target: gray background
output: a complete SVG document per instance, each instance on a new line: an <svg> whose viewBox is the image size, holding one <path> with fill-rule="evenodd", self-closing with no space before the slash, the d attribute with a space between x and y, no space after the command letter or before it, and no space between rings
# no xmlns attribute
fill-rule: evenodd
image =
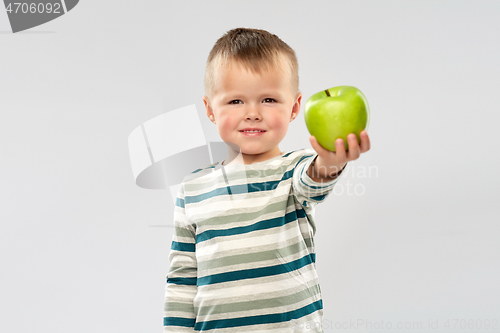
<svg viewBox="0 0 500 333"><path fill-rule="evenodd" d="M297 51L300 67L300 88L305 100L315 92L338 85L356 85L366 96L371 106L370 134L373 148L350 166L349 171L372 167L372 174L361 177L348 172L338 185L346 190L342 195L333 194L317 208L317 265L322 286L325 320L338 323L381 322L423 322L423 328L400 331L425 331L430 320L449 333L463 329L444 329L446 319L500 320L500 269L498 175L500 44L500 1L176 1L108 1L86 0L62 17L23 33L11 34L6 13L0 9L0 265L0 329L5 332L158 332L162 331L163 299L172 229L150 226L170 223L174 208L167 190L145 190L134 185L126 140L132 129L161 113L195 103L209 140L219 140L216 128L205 116L202 99L205 61L212 46L223 33L235 27L263 28L278 35ZM303 114L292 123L281 150L310 147ZM345 328L345 332L398 331L358 325ZM347 195L348 182L362 186L364 194Z"/></svg>

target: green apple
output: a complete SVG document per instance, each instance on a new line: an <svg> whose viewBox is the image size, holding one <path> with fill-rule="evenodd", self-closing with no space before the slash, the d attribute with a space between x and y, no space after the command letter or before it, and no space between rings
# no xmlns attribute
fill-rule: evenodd
<svg viewBox="0 0 500 333"><path fill-rule="evenodd" d="M359 143L361 142L359 134L367 127L369 119L369 109L367 101L361 91L354 87L350 86L338 86L317 93L313 95L306 101L304 114L306 126L311 135L315 137L322 147L331 151L335 151L335 140L341 137L344 141L345 149L348 150L347 135L351 133L356 134Z"/></svg>

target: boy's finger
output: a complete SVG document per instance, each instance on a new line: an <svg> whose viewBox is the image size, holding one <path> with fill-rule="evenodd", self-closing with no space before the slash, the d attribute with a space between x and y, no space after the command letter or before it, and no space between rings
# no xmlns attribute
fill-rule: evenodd
<svg viewBox="0 0 500 333"><path fill-rule="evenodd" d="M317 140L312 136L310 136L309 139L310 142L312 147L318 154L319 156L321 152L319 147L318 146Z"/></svg>
<svg viewBox="0 0 500 333"><path fill-rule="evenodd" d="M335 141L336 153L335 151L336 158L336 162L339 163L345 163L346 161L346 153L343 139L340 138Z"/></svg>
<svg viewBox="0 0 500 333"><path fill-rule="evenodd" d="M352 133L347 136L349 149L348 150L348 159L351 160L356 160L360 155L360 148L355 134Z"/></svg>
<svg viewBox="0 0 500 333"><path fill-rule="evenodd" d="M361 143L361 152L363 153L369 150L371 145L370 142L370 140L368 134L366 130L364 130L360 133Z"/></svg>
<svg viewBox="0 0 500 333"><path fill-rule="evenodd" d="M324 156L327 152L328 154L328 150L327 150L321 146L317 140L314 136L310 136L310 140L311 144L320 157L322 155Z"/></svg>

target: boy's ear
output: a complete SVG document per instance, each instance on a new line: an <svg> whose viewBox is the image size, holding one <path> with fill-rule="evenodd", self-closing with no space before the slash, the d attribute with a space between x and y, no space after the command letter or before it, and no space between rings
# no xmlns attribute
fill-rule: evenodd
<svg viewBox="0 0 500 333"><path fill-rule="evenodd" d="M302 97L302 93L300 92L297 93L297 94L295 103L292 108L291 117L290 122L294 120L298 115L300 111Z"/></svg>
<svg viewBox="0 0 500 333"><path fill-rule="evenodd" d="M210 102L209 98L205 95L202 97L205 107L207 116L214 124L215 122L215 120L213 110L210 104Z"/></svg>

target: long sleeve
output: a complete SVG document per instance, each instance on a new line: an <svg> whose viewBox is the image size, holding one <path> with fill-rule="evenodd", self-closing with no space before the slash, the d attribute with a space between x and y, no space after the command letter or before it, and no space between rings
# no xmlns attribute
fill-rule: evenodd
<svg viewBox="0 0 500 333"><path fill-rule="evenodd" d="M174 212L174 231L169 259L170 263L170 268L166 278L164 317L164 332L194 332L195 316L193 301L197 292L197 263L195 251L195 230L193 226L189 224L185 214L184 193L184 184L180 184Z"/></svg>
<svg viewBox="0 0 500 333"><path fill-rule="evenodd" d="M318 155L313 149L308 149L309 153L303 156L296 166L293 175L293 183L294 193L297 199L302 205L305 208L311 208L324 201L329 193L332 192L334 186L337 182L341 175L332 180L319 183L314 181L307 173L310 165Z"/></svg>

